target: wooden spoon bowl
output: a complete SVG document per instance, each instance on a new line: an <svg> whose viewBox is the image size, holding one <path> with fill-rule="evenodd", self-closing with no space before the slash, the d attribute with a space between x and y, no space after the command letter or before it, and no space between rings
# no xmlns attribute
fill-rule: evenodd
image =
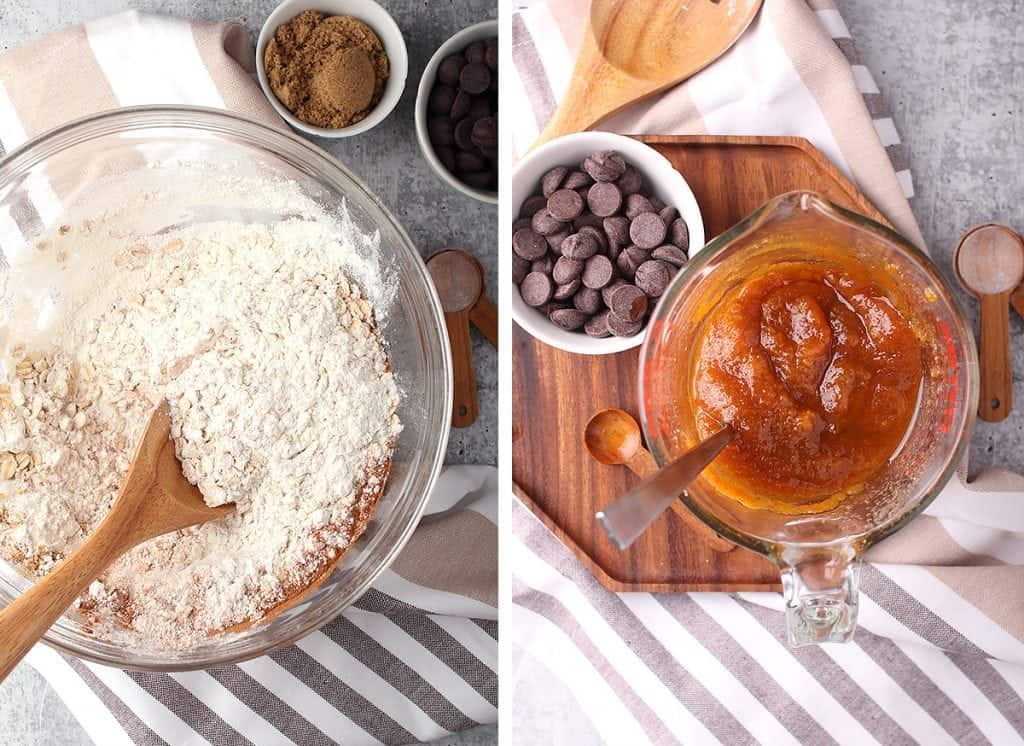
<svg viewBox="0 0 1024 746"><path fill-rule="evenodd" d="M653 95L685 80L708 65L727 51L743 33L757 14L764 0L593 0L588 22L567 93L533 147L559 136L588 129L633 103Z"/></svg>
<svg viewBox="0 0 1024 746"><path fill-rule="evenodd" d="M168 403L164 400L151 415L122 488L108 515L81 547L47 575L0 612L0 682L4 679L21 659L73 602L113 561L138 544L164 534L224 517L234 510L234 504L208 507L199 489L184 477L170 437L170 416Z"/></svg>

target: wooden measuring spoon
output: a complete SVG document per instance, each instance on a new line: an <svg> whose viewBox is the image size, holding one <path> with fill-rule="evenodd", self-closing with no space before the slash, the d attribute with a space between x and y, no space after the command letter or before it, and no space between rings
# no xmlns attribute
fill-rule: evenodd
<svg viewBox="0 0 1024 746"><path fill-rule="evenodd" d="M658 473L659 468L653 456L643 445L639 424L630 414L620 409L612 408L599 411L587 423L584 438L588 451L600 463L608 465L625 465L635 474L646 481ZM726 552L736 548L734 544L719 536L689 511L685 510L676 512L689 529L700 535L715 551Z"/></svg>
<svg viewBox="0 0 1024 746"><path fill-rule="evenodd" d="M1010 302L1022 319L1024 319L1024 284L1022 284L1010 295Z"/></svg>
<svg viewBox="0 0 1024 746"><path fill-rule="evenodd" d="M978 415L984 420L993 422L1005 419L1012 410L1012 374L1010 358L1009 307L1010 296L1024 278L1024 242L1018 234L1005 226L988 224L971 229L961 239L955 253L955 266L958 277L966 289L980 299L980 328L979 357L981 380Z"/></svg>
<svg viewBox="0 0 1024 746"><path fill-rule="evenodd" d="M685 80L708 65L728 50L747 28L759 10L763 0L593 0L587 25L568 89L559 106L536 141L534 147L562 135L586 130L631 104L653 95Z"/></svg>
<svg viewBox="0 0 1024 746"><path fill-rule="evenodd" d="M451 346L454 383L452 426L461 428L474 424L478 414L478 402L469 325L470 311L483 294L483 272L478 262L465 260L473 258L465 252L447 248L428 257L427 265L441 301Z"/></svg>
<svg viewBox="0 0 1024 746"><path fill-rule="evenodd" d="M170 437L170 417L168 403L164 400L151 416L121 490L108 515L79 549L63 561L52 571L0 612L0 682L4 679L29 650L72 603L112 562L130 549L154 537L226 516L234 510L233 504L211 508L206 505L201 492L184 477Z"/></svg>

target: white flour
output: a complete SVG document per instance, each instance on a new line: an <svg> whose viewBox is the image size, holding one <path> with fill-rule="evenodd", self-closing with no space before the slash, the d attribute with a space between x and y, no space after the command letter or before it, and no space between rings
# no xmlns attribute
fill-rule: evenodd
<svg viewBox="0 0 1024 746"><path fill-rule="evenodd" d="M23 350L8 321L7 381L0 423L0 555L40 575L76 548L107 512L118 491L149 410L164 396L170 401L175 444L187 478L197 484L210 504L236 502L232 517L147 542L119 560L79 603L96 620L97 635L127 635L144 648L185 648L206 638L212 631L255 619L300 587L349 544L382 486L399 424L395 415L398 394L369 300L382 296L365 267L366 239L344 223L293 219L272 225L217 222L140 238L125 227L124 216L142 207L128 203L124 209L49 237L38 252L69 273L87 271L94 280L77 288L68 283L44 335L34 335L25 323ZM116 631L116 620L130 625L131 632ZM359 274L360 287L346 278ZM138 198L155 204L151 193Z"/></svg>

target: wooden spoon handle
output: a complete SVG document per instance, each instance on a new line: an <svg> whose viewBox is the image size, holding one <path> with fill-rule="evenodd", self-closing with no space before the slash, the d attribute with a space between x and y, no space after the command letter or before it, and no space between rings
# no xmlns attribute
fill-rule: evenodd
<svg viewBox="0 0 1024 746"><path fill-rule="evenodd" d="M533 145L534 148L560 136L587 130L628 105L668 87L671 83L649 81L634 77L609 63L599 51L592 28L589 23L583 34L583 41L568 88L558 107Z"/></svg>
<svg viewBox="0 0 1024 746"><path fill-rule="evenodd" d="M498 350L498 314L496 306L484 295L483 294L470 311L470 320L491 344L494 348Z"/></svg>
<svg viewBox="0 0 1024 746"><path fill-rule="evenodd" d="M996 422L1005 419L1012 410L1012 374L1010 358L1009 313L1008 293L980 296L980 359L981 379L978 415L985 421Z"/></svg>
<svg viewBox="0 0 1024 746"><path fill-rule="evenodd" d="M117 536L118 525L105 521L79 549L0 612L0 682L4 679L31 648L60 617L74 601L106 568L114 560L130 547Z"/></svg>
<svg viewBox="0 0 1024 746"><path fill-rule="evenodd" d="M1024 284L1022 284L1010 295L1010 302L1022 319L1024 319Z"/></svg>
<svg viewBox="0 0 1024 746"><path fill-rule="evenodd" d="M719 536L704 523L691 513L679 499L672 504L672 511L686 524L687 528L702 538L715 552L728 552L735 548L735 544ZM658 471L658 466L652 454L645 448L641 447L633 457L626 464L631 471L642 479L647 479Z"/></svg>
<svg viewBox="0 0 1024 746"><path fill-rule="evenodd" d="M446 324L451 347L454 385L452 423L453 427L462 428L471 426L476 420L478 413L477 392L472 354L472 344L469 329L469 319L467 311L445 313Z"/></svg>

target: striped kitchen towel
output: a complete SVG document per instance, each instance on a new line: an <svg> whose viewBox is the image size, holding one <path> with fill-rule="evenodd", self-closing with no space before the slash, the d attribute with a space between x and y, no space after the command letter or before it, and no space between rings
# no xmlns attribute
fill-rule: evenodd
<svg viewBox="0 0 1024 746"><path fill-rule="evenodd" d="M178 675L130 672L75 660L39 644L25 660L46 678L97 744L191 745L252 744L259 746L336 744L401 744L432 740L497 718L497 470L488 466L452 466L442 472L423 521L400 555L365 596L333 622L280 652L240 664ZM248 35L238 23L195 23L129 12L62 31L0 55L0 156L55 125L98 111L131 105L176 103L226 108L274 126L284 127L253 79L254 55ZM23 210L13 215L0 213L0 223L31 234L40 217ZM6 729L0 722L0 743Z"/></svg>
<svg viewBox="0 0 1024 746"><path fill-rule="evenodd" d="M521 502L514 502L505 563L511 577L511 605L504 618L506 720L517 724L506 736L510 744L608 743L765 744L1024 744L1024 476L988 469L967 485L959 475L915 522L870 551L861 574L860 627L853 643L791 649L786 642L782 598L775 594L615 594L606 590ZM806 136L852 179L904 235L923 244L907 200L913 191L907 163L870 73L861 66L843 20L830 0L768 0L746 35L721 59L684 84L618 114L601 128L628 133L782 134ZM517 153L524 153L548 119L568 82L587 0L530 2L512 18L513 71L505 79L508 110L525 113L507 122Z"/></svg>

